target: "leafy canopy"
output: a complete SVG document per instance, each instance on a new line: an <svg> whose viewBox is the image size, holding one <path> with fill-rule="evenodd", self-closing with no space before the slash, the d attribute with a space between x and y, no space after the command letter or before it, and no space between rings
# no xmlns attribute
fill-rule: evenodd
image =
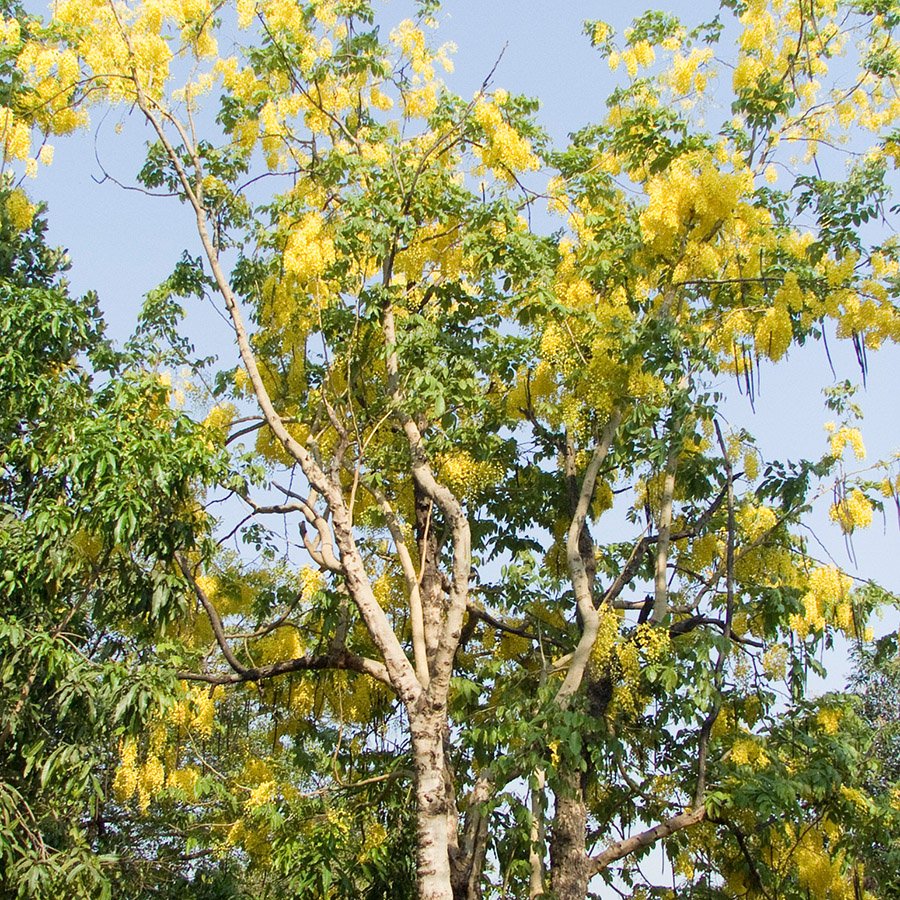
<svg viewBox="0 0 900 900"><path fill-rule="evenodd" d="M585 25L593 45L621 79L602 117L553 149L536 123L537 104L486 82L470 101L448 88L452 49L431 39L437 4L425 3L383 37L374 6L361 0L105 3L68 0L33 33L7 20L1 34L21 92L5 114L4 159L35 168L29 128L48 136L73 131L97 104L138 110L155 134L137 176L146 189L179 196L196 226L200 258L188 254L146 303L141 326L189 353L179 328L182 298L213 295L230 318L241 363L209 379L200 363L182 385L209 414L191 427L164 402L140 401L172 422L172 459L191 460L178 428L230 454L230 473L200 469L183 502L206 500L197 526L220 528L220 546L161 535L148 545L183 613L141 644L180 674L180 699L144 733L122 741L115 794L159 828L179 822L175 845L229 859L258 896L272 883L296 896L532 896L583 897L597 874L641 896L661 895L633 863L662 840L683 888L718 897L890 896L890 882L868 865L861 835L896 827L897 796L860 776L872 739L871 725L847 696L806 697L807 678L836 638L865 643L870 613L894 598L855 581L805 537L812 503L830 486L829 516L848 540L898 495L897 459L868 461L850 382L829 387L825 447L818 459L792 460L788 445L771 452L721 414L726 395L737 390L757 402L759 372L807 342L850 341L864 376L869 355L899 338L897 241L884 235L898 150L896 12L890 3L779 0L724 4L713 20L695 27L649 12L619 37L601 20ZM128 503L170 507L137 433L123 446L136 467ZM143 535L143 506L117 518L113 539ZM555 217L550 235L531 224L545 202ZM237 27L247 43L224 57Z"/></svg>

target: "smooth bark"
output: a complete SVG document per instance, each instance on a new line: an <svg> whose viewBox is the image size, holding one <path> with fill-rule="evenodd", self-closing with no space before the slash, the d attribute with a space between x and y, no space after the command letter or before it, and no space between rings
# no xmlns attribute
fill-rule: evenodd
<svg viewBox="0 0 900 900"><path fill-rule="evenodd" d="M443 710L431 710L410 719L417 805L417 870L418 900L454 900L449 853L449 828L448 807L444 771L443 726L446 715Z"/></svg>
<svg viewBox="0 0 900 900"><path fill-rule="evenodd" d="M591 867L585 844L586 834L587 811L579 773L573 773L566 776L559 776L562 784L556 795L556 809L550 839L551 885L555 900L585 900L591 873Z"/></svg>

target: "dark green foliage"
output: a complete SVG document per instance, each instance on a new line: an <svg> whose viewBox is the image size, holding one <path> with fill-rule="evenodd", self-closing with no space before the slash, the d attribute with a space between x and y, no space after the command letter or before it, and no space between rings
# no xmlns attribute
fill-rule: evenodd
<svg viewBox="0 0 900 900"><path fill-rule="evenodd" d="M211 472L210 454L201 431L169 408L166 390L152 373L140 370L107 344L94 297L71 299L61 278L64 257L45 245L41 219L22 235L4 220L0 284L0 895L36 897L108 897L117 858L103 849L110 831L104 806L119 735L142 728L174 686L172 676L147 660L135 637L160 628L180 613L184 595L167 566L175 550L192 547L203 524L193 511L194 488Z"/></svg>

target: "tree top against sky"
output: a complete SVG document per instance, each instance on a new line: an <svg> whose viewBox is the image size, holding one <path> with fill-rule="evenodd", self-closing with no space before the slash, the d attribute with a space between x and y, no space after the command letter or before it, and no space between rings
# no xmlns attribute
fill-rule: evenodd
<svg viewBox="0 0 900 900"><path fill-rule="evenodd" d="M830 559L808 534L810 506L818 501L848 543L898 500L897 456L868 458L852 383L825 384L830 420L816 450L796 459L788 439L765 442L728 416L728 395L758 400L761 373L807 345L845 344L864 377L871 356L900 338L897 298L900 251L893 231L891 187L897 156L897 12L890 3L818 0L726 3L700 23L648 12L625 28L590 19L584 38L617 81L567 140L548 140L534 100L507 90L489 69L465 96L450 88L454 54L435 27L439 5L420 1L386 24L391 7L354 0L248 2L66 0L44 24L8 13L2 21L4 208L11 227L26 231L34 209L19 180L53 161L52 145L104 115L128 127L133 116L149 141L129 159L139 186L192 228L191 244L145 296L137 338L157 338L143 363L179 406L185 391L203 412L208 451L231 470L197 477L192 518L211 534L145 560L181 584L186 615L153 638L151 650L184 684L148 733L122 735L117 802L148 816L173 812L253 877L282 870L329 838L333 856L373 862L365 884L390 883L390 864L358 837L378 816L382 846L413 843L420 898L479 897L505 881L521 894L584 897L592 877L637 879L631 861L663 840L683 879L733 895L796 896L815 890L850 896L873 823L897 816L892 796L873 796L853 770L866 750L866 728L845 696L804 696L822 646L871 639L869 615L893 598ZM183 307L201 303L226 321L222 372L194 356ZM415 816L388 793L343 805L342 789L410 779ZM221 776L208 807L190 807L211 784L201 778L209 758ZM297 822L313 809L330 824L307 841ZM334 782L322 786L321 762L330 755ZM247 762L266 747L262 768Z"/></svg>

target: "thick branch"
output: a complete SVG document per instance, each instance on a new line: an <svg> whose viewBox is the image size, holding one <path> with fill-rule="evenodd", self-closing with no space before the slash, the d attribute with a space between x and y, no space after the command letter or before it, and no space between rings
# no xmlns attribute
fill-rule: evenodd
<svg viewBox="0 0 900 900"><path fill-rule="evenodd" d="M614 862L651 845L683 829L697 824L705 819L705 810L702 806L696 809L683 812L645 831L620 841L616 841L599 854L591 858L592 875L598 873Z"/></svg>
<svg viewBox="0 0 900 900"><path fill-rule="evenodd" d="M546 798L545 794L546 780L546 775L543 769L536 768L531 779L530 792L531 821L530 832L529 866L530 870L529 887L529 900L544 896L544 861L546 846L545 820L546 814Z"/></svg>
<svg viewBox="0 0 900 900"><path fill-rule="evenodd" d="M196 579L190 566L182 554L177 553L175 557L181 571L191 586L196 597L203 607L210 622L217 643L226 661L239 676L245 673L249 670L240 663L231 649L220 617L215 607Z"/></svg>
<svg viewBox="0 0 900 900"><path fill-rule="evenodd" d="M382 314L382 327L388 352L386 364L388 390L409 445L412 475L416 484L439 508L452 532L453 554L449 603L443 630L432 664L430 694L439 704L446 701L453 661L461 633L467 604L471 561L471 534L469 524L461 503L446 486L438 482L427 460L422 435L415 421L403 409L403 397L400 383L396 328L392 304L386 300ZM389 286L391 277L390 260L385 260L383 278L385 289Z"/></svg>
<svg viewBox="0 0 900 900"><path fill-rule="evenodd" d="M718 628L732 640L736 643L761 648L765 646L765 642L735 635L725 620L698 614L676 622L668 628L669 636L674 637L686 634L704 625L711 625Z"/></svg>
<svg viewBox="0 0 900 900"><path fill-rule="evenodd" d="M372 491L380 505L393 540L407 586L410 608L410 620L416 673L421 684L427 688L430 678L428 667L423 608L418 575L404 535L403 528L393 508L384 493L373 488Z"/></svg>
<svg viewBox="0 0 900 900"><path fill-rule="evenodd" d="M673 449L667 458L661 503L654 584L654 601L651 621L655 624L660 624L668 611L668 591L667 568L670 539L677 460L677 454Z"/></svg>
<svg viewBox="0 0 900 900"><path fill-rule="evenodd" d="M536 643L544 642L561 648L564 644L548 636L537 634L525 628L508 624L503 622L483 609L470 602L467 606L467 613L473 620L480 620L495 630L519 636Z"/></svg>
<svg viewBox="0 0 900 900"><path fill-rule="evenodd" d="M600 441L585 472L577 504L568 533L566 547L569 570L577 605L583 624L583 632L571 659L566 677L557 695L557 702L565 708L581 683L599 627L599 614L593 603L592 587L589 581L585 564L579 549L581 533L585 525L588 509L593 496L599 469L607 457L612 441L621 419L621 413L616 412L604 428Z"/></svg>
<svg viewBox="0 0 900 900"><path fill-rule="evenodd" d="M195 215L197 231L216 284L231 319L240 355L261 411L273 433L289 455L298 462L310 484L323 496L331 511L335 536L341 555L341 563L346 584L373 640L384 658L393 685L405 703L413 703L421 693L421 687L388 618L376 600L360 553L354 539L350 514L345 504L340 486L331 481L306 448L292 436L276 409L264 384L236 296L222 267L217 248L210 235L202 196L192 183L156 112L157 106L146 96L135 69L133 72L137 105L156 133L174 167ZM187 136L170 115L162 112L176 127L200 175L200 161ZM123 37L129 39L123 26Z"/></svg>
<svg viewBox="0 0 900 900"><path fill-rule="evenodd" d="M221 685L260 681L297 671L336 670L348 670L370 676L394 689L385 666L377 661L343 651L336 653L295 658L260 667L243 668L238 672L218 674L181 671L176 674L179 679Z"/></svg>

